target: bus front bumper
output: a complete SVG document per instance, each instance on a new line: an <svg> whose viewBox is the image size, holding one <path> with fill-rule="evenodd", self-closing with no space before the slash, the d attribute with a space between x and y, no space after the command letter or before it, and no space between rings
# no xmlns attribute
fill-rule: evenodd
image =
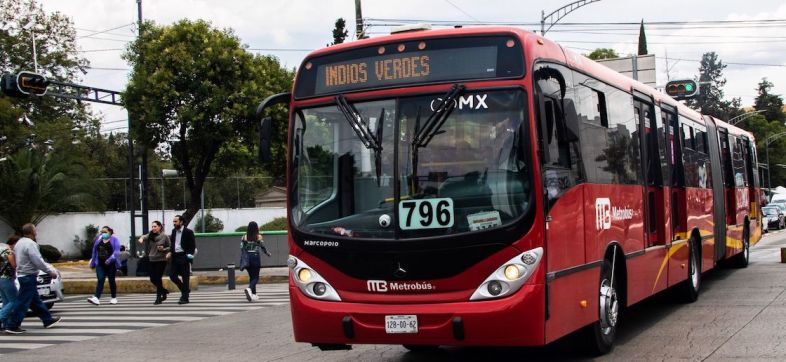
<svg viewBox="0 0 786 362"><path fill-rule="evenodd" d="M309 298L296 287L290 285L291 308L295 341L322 345L383 344L478 346L522 346L543 345L545 341L545 298L543 285L526 285L516 293L508 297L495 300L452 303L406 304L372 304L322 301ZM417 333L387 333L385 327L385 317L394 315L415 315L417 319Z"/></svg>

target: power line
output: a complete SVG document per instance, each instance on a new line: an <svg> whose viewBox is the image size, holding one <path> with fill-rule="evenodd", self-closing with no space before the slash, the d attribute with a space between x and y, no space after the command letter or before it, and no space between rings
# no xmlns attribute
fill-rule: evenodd
<svg viewBox="0 0 786 362"><path fill-rule="evenodd" d="M749 39L753 38L768 39L782 39L786 40L786 37L780 36L775 36L753 35L749 36L745 35L727 35L729 36L721 35L701 35L679 34L652 34L651 32L647 32L647 37L669 37L692 38L722 38L726 39L731 38L740 38ZM596 31L581 31L565 30L561 33L587 34L594 35L630 36L638 36L638 33L620 33Z"/></svg>
<svg viewBox="0 0 786 362"><path fill-rule="evenodd" d="M90 36L106 33L115 30L127 27L131 25L135 25L135 23L128 23L128 24L100 31L97 31L90 34L77 37L76 39L86 38L87 37L92 37Z"/></svg>
<svg viewBox="0 0 786 362"><path fill-rule="evenodd" d="M299 48L248 48L248 50L253 51L270 51L291 52L309 52L315 49Z"/></svg>
<svg viewBox="0 0 786 362"><path fill-rule="evenodd" d="M127 34L115 33L107 32L103 32L103 34L117 36L127 37L132 38L136 38L136 35ZM99 30L81 28L74 28L74 29L79 31L96 32L102 32Z"/></svg>
<svg viewBox="0 0 786 362"><path fill-rule="evenodd" d="M102 67L98 67L89 66L85 67L85 68L93 70L98 70L117 71L127 71L131 69L127 68L122 68Z"/></svg>
<svg viewBox="0 0 786 362"><path fill-rule="evenodd" d="M126 49L120 48L108 48L106 49L99 49L81 50L77 50L77 52L87 53L88 52L96 52L115 51L122 51Z"/></svg>
<svg viewBox="0 0 786 362"><path fill-rule="evenodd" d="M459 7L449 0L443 0L459 11L471 19L477 22L480 22L480 20L479 20Z"/></svg>

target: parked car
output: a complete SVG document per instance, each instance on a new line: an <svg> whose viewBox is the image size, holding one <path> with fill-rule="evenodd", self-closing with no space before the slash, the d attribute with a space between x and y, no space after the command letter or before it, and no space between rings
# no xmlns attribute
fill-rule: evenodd
<svg viewBox="0 0 786 362"><path fill-rule="evenodd" d="M53 278L46 273L42 272L39 272L37 282L38 294L48 309L52 308L56 302L64 301L64 291L62 279L59 271L53 267L57 273L57 277ZM19 288L19 284L16 280L16 287ZM2 299L0 299L0 306L2 306Z"/></svg>
<svg viewBox="0 0 786 362"><path fill-rule="evenodd" d="M769 227L776 229L783 229L786 225L786 212L782 211L780 207L771 205L762 208L762 213L765 217L767 222L763 223Z"/></svg>

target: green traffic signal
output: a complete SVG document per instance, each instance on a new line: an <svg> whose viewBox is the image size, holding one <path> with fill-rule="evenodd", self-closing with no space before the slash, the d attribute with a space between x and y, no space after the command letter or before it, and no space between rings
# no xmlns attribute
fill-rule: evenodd
<svg viewBox="0 0 786 362"><path fill-rule="evenodd" d="M678 100L692 98L698 95L698 87L697 83L693 80L679 80L668 82L665 88L666 93L673 98Z"/></svg>

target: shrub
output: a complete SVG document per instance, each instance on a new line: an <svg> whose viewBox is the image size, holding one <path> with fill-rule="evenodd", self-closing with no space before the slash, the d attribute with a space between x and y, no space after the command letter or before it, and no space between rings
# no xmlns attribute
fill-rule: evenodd
<svg viewBox="0 0 786 362"><path fill-rule="evenodd" d="M84 239L80 238L78 235L74 235L74 240L72 241L76 244L79 251L79 257L82 259L90 259L92 255L93 242L100 228L97 225L89 224L84 227Z"/></svg>
<svg viewBox="0 0 786 362"><path fill-rule="evenodd" d="M247 230L247 225L242 225L244 226L240 226L235 229L235 232L246 232Z"/></svg>
<svg viewBox="0 0 786 362"><path fill-rule="evenodd" d="M62 253L55 247L50 245L40 245L39 247L42 256L47 262L52 263L58 261L62 257Z"/></svg>
<svg viewBox="0 0 786 362"><path fill-rule="evenodd" d="M204 231L207 232L219 232L223 230L224 226L223 222L209 212L205 214L204 219L205 224ZM194 231L200 232L203 230L202 226L203 220L200 216L197 220L195 226Z"/></svg>
<svg viewBox="0 0 786 362"><path fill-rule="evenodd" d="M287 217L278 217L260 226L260 230L266 231L270 231L287 230Z"/></svg>

